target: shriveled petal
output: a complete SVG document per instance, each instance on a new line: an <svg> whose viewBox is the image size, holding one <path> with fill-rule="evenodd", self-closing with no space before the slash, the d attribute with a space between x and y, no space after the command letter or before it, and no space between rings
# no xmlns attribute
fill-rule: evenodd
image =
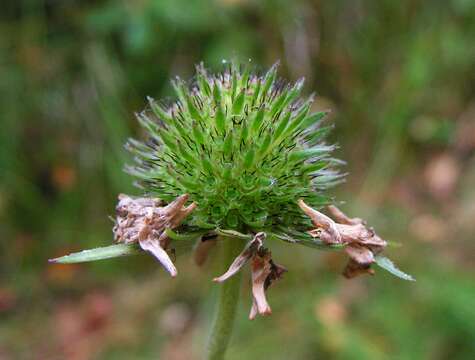
<svg viewBox="0 0 475 360"><path fill-rule="evenodd" d="M265 233L259 232L261 233L256 234L254 238L247 244L245 248L235 259L226 272L222 275L213 279L213 281L218 282L223 282L225 281L237 273L258 250L262 247L263 241L265 237ZM225 241L233 241L232 239Z"/></svg>
<svg viewBox="0 0 475 360"><path fill-rule="evenodd" d="M184 205L189 198L189 194L183 194L177 198L172 202L162 209L162 211L169 219L169 227L173 228L177 227L182 221L185 217L189 215L196 207L196 203L193 203L184 209Z"/></svg>
<svg viewBox="0 0 475 360"><path fill-rule="evenodd" d="M262 248L253 256L251 267L252 275L252 285L253 303L250 312L249 317L252 321L257 315L265 316L271 314L271 309L264 294L274 281L280 279L287 270L282 266L273 262L271 256L271 252L266 249Z"/></svg>
<svg viewBox="0 0 475 360"><path fill-rule="evenodd" d="M271 274L271 264L270 262L271 256L270 252L267 252L262 256L257 255L253 257L251 266L252 276L252 285L253 305L249 316L252 320L257 314L262 315L268 315L272 312L265 295L265 287L268 276Z"/></svg>
<svg viewBox="0 0 475 360"><path fill-rule="evenodd" d="M150 239L148 238L143 240L139 240L139 244L142 249L149 252L153 254L169 274L174 278L177 274L177 270L169 256L165 250L161 247L158 239Z"/></svg>
<svg viewBox="0 0 475 360"><path fill-rule="evenodd" d="M309 206L301 199L297 202L299 206L306 215L310 217L315 226L322 229L321 236L322 241L333 244L338 244L342 242L341 236L336 226L336 223L332 219L320 212L314 209Z"/></svg>
<svg viewBox="0 0 475 360"><path fill-rule="evenodd" d="M340 209L333 205L329 205L327 208L330 213L335 220L340 223L343 224L351 225L364 224L363 220L359 218L351 218L344 214Z"/></svg>
<svg viewBox="0 0 475 360"><path fill-rule="evenodd" d="M347 254L348 254L350 258L359 264L364 265L369 265L373 263L374 261L374 256L372 252L368 248L355 244L351 244L347 246L346 246L345 250Z"/></svg>

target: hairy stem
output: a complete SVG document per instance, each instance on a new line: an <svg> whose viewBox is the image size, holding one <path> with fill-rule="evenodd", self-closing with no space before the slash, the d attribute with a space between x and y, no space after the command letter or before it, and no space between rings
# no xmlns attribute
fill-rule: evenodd
<svg viewBox="0 0 475 360"><path fill-rule="evenodd" d="M224 359L225 352L230 341L236 312L238 303L241 281L241 277L240 272L219 286L221 286L218 301L217 308L209 340L208 349L208 360L220 360ZM222 267L223 273L242 249L244 244L242 239L236 238L231 238L227 237L223 239L223 258Z"/></svg>

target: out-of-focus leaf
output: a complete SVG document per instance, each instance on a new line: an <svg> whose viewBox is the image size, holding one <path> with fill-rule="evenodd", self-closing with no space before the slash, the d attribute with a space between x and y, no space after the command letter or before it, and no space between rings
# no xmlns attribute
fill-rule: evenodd
<svg viewBox="0 0 475 360"><path fill-rule="evenodd" d="M121 256L138 254L141 252L135 244L117 244L114 245L85 250L49 260L48 262L65 264L87 262L113 258Z"/></svg>
<svg viewBox="0 0 475 360"><path fill-rule="evenodd" d="M417 281L410 275L405 273L396 267L392 261L386 257L380 255L376 255L378 256L375 256L375 261L378 266L384 269L394 275L404 280L411 281Z"/></svg>

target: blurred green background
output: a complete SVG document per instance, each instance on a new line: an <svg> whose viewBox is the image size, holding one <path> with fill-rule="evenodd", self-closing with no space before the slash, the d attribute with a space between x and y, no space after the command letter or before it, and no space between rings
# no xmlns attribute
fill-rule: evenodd
<svg viewBox="0 0 475 360"><path fill-rule="evenodd" d="M261 70L281 59L280 75L292 80L306 76L306 93L317 91L316 107L333 109L328 121L336 125L331 140L341 145L337 155L347 161L348 181L333 191L347 213L366 218L385 239L401 243L402 247L389 249L388 254L401 268L418 278L416 283L407 283L377 269L377 275L348 281L339 276L345 262L344 254L323 253L281 243L269 244L276 260L290 270L283 280L271 288L268 297L274 313L270 318L246 320L251 301L248 283L244 289L236 329L228 359L475 359L475 66L475 0L421 1L311 1L195 0L81 1L3 0L0 22L0 359L201 359L218 286L209 281L217 272L213 261L198 269L187 254L178 258L179 277L172 281L148 255L77 265L51 265L46 259L76 250L110 243L112 239L110 219L119 192L139 194L121 167L130 159L122 147L128 135L142 136L132 113L145 107L147 94L156 98L171 96L170 77L192 77L194 65L202 60L212 70L221 70L223 59L251 60Z"/></svg>

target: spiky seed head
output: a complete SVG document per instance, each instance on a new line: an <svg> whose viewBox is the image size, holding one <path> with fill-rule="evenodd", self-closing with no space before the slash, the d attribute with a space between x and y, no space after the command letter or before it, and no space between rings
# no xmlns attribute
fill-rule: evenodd
<svg viewBox="0 0 475 360"><path fill-rule="evenodd" d="M322 142L327 130L319 126L326 112L312 113L310 109L314 98L300 98L303 79L292 85L277 78L277 64L263 75L253 74L249 66L239 66L234 63L219 74L209 74L202 65L197 66L195 80L190 84L177 78L172 82L177 98L171 105L165 105L149 98L149 108L136 116L149 135L144 143L131 139L126 145L135 156L135 165L127 168L128 172L137 177L139 186L152 195L169 202L185 192L197 206L187 219L188 224L204 228L226 228L257 231L276 226L284 226L297 229L308 227L308 220L299 210L296 201L301 197L312 207L320 207L329 201L324 191L339 181L342 176L333 168L337 161L330 156L335 147Z"/></svg>

